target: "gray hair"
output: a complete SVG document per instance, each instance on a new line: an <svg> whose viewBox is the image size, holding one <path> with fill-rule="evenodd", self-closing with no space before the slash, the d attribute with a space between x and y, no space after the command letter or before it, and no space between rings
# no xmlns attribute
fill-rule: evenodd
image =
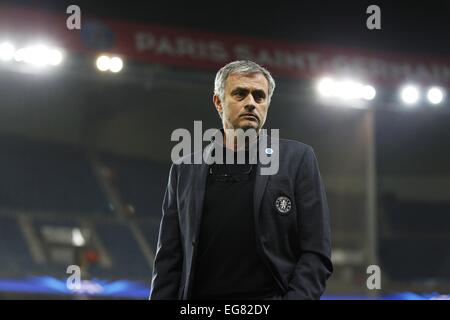
<svg viewBox="0 0 450 320"><path fill-rule="evenodd" d="M269 71L255 62L248 60L240 60L229 63L221 68L217 73L215 78L214 89L214 94L218 96L223 102L225 93L225 83L230 74L239 74L244 75L256 73L260 73L264 75L268 82L268 92L269 96L268 98L269 104L275 88L275 82Z"/></svg>

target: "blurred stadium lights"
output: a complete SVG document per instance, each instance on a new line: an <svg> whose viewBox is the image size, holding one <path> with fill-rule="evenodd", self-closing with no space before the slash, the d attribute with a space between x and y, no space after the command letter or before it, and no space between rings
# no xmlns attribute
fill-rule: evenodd
<svg viewBox="0 0 450 320"><path fill-rule="evenodd" d="M410 85L405 85L401 88L400 92L400 96L405 105L410 106L417 104L420 100L422 95L421 90L418 86L409 84ZM444 89L436 86L428 88L426 96L429 103L433 105L437 105L441 104L444 100L446 94Z"/></svg>
<svg viewBox="0 0 450 320"><path fill-rule="evenodd" d="M11 43L7 42L2 42L4 43L0 43L0 60L4 61L8 61L12 60L14 56L15 50L14 46Z"/></svg>
<svg viewBox="0 0 450 320"><path fill-rule="evenodd" d="M76 228L72 229L72 242L74 246L80 247L84 246L86 243L85 239L80 229Z"/></svg>
<svg viewBox="0 0 450 320"><path fill-rule="evenodd" d="M442 89L438 87L432 87L428 89L427 96L428 101L432 104L435 105L441 104L443 102L445 95L445 91Z"/></svg>
<svg viewBox="0 0 450 320"><path fill-rule="evenodd" d="M123 68L123 61L121 58L117 57L116 56L112 57L106 55L102 55L98 57L96 61L96 65L97 69L103 72L108 71L110 71L114 73L120 72Z"/></svg>
<svg viewBox="0 0 450 320"><path fill-rule="evenodd" d="M107 56L102 55L97 58L96 63L97 69L103 72L109 70L110 64L110 58Z"/></svg>
<svg viewBox="0 0 450 320"><path fill-rule="evenodd" d="M26 63L37 67L52 66L56 66L60 64L63 59L63 55L61 50L56 48L50 47L43 44L38 44L31 46L24 47L16 49L12 43L8 42L2 42L0 45L0 60L5 61L12 61L13 59L17 62Z"/></svg>
<svg viewBox="0 0 450 320"><path fill-rule="evenodd" d="M317 89L319 93L322 97L329 98L337 98L343 100L365 100L369 101L374 99L376 95L376 91L374 87L370 85L364 84L358 81L349 79L341 80L339 81L329 77L323 77L318 82Z"/></svg>
<svg viewBox="0 0 450 320"><path fill-rule="evenodd" d="M365 84L356 80L348 79L337 80L331 77L324 77L319 79L316 88L320 96L328 102L332 102L337 105L341 105L347 107L365 107L361 102L373 100L376 97L377 93L375 88L369 84ZM399 88L399 96L404 106L411 107L415 106L422 98L422 90L418 85L412 84L405 84ZM443 104L446 97L446 90L441 87L433 86L428 88L426 96L429 103L436 106Z"/></svg>
<svg viewBox="0 0 450 320"><path fill-rule="evenodd" d="M14 58L17 62L24 62L35 66L42 67L48 65L56 66L60 64L62 60L62 53L57 49L48 48L47 46L43 45L36 45L18 49L15 53Z"/></svg>
<svg viewBox="0 0 450 320"><path fill-rule="evenodd" d="M419 101L420 97L420 92L418 87L414 85L404 85L400 90L400 96L402 100L406 106L410 106L414 105Z"/></svg>
<svg viewBox="0 0 450 320"><path fill-rule="evenodd" d="M122 70L123 66L123 62L121 58L117 57L112 57L110 61L110 71L114 73L116 73Z"/></svg>

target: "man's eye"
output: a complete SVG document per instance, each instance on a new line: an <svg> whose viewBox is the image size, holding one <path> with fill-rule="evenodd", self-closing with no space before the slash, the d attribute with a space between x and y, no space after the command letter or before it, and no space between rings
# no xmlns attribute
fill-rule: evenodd
<svg viewBox="0 0 450 320"><path fill-rule="evenodd" d="M254 94L254 97L255 101L259 101L257 102L263 101L264 97L264 95L262 94Z"/></svg>
<svg viewBox="0 0 450 320"><path fill-rule="evenodd" d="M245 97L245 92L242 91L238 91L234 94L238 97Z"/></svg>

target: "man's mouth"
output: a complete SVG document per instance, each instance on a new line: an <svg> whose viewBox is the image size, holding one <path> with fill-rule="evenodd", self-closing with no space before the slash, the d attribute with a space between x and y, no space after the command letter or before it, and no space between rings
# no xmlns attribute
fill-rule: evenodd
<svg viewBox="0 0 450 320"><path fill-rule="evenodd" d="M253 114L249 113L246 113L240 116L250 120L257 121L259 120L257 116Z"/></svg>

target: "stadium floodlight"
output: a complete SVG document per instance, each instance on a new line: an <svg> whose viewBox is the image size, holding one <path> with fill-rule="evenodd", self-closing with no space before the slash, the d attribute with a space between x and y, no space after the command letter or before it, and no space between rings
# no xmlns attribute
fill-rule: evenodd
<svg viewBox="0 0 450 320"><path fill-rule="evenodd" d="M362 94L362 84L352 80L344 80L340 82L339 81L338 88L339 88L336 93L337 96L345 100L349 100L360 99Z"/></svg>
<svg viewBox="0 0 450 320"><path fill-rule="evenodd" d="M362 98L366 100L372 100L374 99L376 95L376 91L374 87L370 85L365 85L362 89Z"/></svg>
<svg viewBox="0 0 450 320"><path fill-rule="evenodd" d="M55 66L59 65L62 61L63 59L63 55L61 51L57 49L52 49L49 51L48 62L49 64Z"/></svg>
<svg viewBox="0 0 450 320"><path fill-rule="evenodd" d="M98 57L96 61L96 65L99 70L103 72L108 71L115 73L116 73L120 72L123 68L123 61L120 57L114 56L113 57L106 55L102 55Z"/></svg>
<svg viewBox="0 0 450 320"><path fill-rule="evenodd" d="M376 91L374 87L370 85L366 85L362 83L352 80L345 80L339 83L337 92L337 96L345 100L358 100L362 99L369 100L373 100L376 94Z"/></svg>
<svg viewBox="0 0 450 320"><path fill-rule="evenodd" d="M80 229L78 228L73 228L72 231L72 242L74 246L80 247L84 246L86 243L85 239Z"/></svg>
<svg viewBox="0 0 450 320"><path fill-rule="evenodd" d="M439 104L444 100L444 96L445 94L443 90L441 88L437 87L430 87L427 93L427 98L429 102L435 105Z"/></svg>
<svg viewBox="0 0 450 320"><path fill-rule="evenodd" d="M48 64L49 54L49 48L43 45L35 45L37 46L32 46L27 48L25 56L25 62L26 62L35 66L42 67L47 65Z"/></svg>
<svg viewBox="0 0 450 320"><path fill-rule="evenodd" d="M11 43L7 42L2 42L4 43L0 43L0 60L4 61L8 61L12 60L14 56L15 50L14 46Z"/></svg>
<svg viewBox="0 0 450 320"><path fill-rule="evenodd" d="M317 85L317 89L320 95L324 97L332 97L347 101L352 100L373 100L376 95L376 91L374 87L370 85L364 84L358 81L350 79L346 79L338 81L333 79L329 77L324 77L319 80Z"/></svg>
<svg viewBox="0 0 450 320"><path fill-rule="evenodd" d="M18 62L24 62L25 60L26 53L27 49L25 48L21 48L17 50L16 49L14 56L14 60Z"/></svg>
<svg viewBox="0 0 450 320"><path fill-rule="evenodd" d="M99 70L103 72L108 70L110 69L111 61L110 57L109 57L105 55L101 55L103 56L99 56L96 61L96 65Z"/></svg>
<svg viewBox="0 0 450 320"><path fill-rule="evenodd" d="M111 72L116 73L121 71L123 67L123 61L121 58L117 57L112 57L110 61L110 68L109 68Z"/></svg>
<svg viewBox="0 0 450 320"><path fill-rule="evenodd" d="M404 85L406 86L402 87L401 92L400 91L401 98L406 105L412 105L418 102L420 97L420 95L419 88L413 85Z"/></svg>
<svg viewBox="0 0 450 320"><path fill-rule="evenodd" d="M50 65L55 66L59 65L63 59L63 55L60 49L52 48L42 44L36 44L38 45L29 46L21 48L15 51L14 56L15 61L30 64L37 67L42 67Z"/></svg>
<svg viewBox="0 0 450 320"><path fill-rule="evenodd" d="M320 95L327 97L332 96L336 90L336 84L334 80L330 78L326 77L319 80L317 88L319 92Z"/></svg>

